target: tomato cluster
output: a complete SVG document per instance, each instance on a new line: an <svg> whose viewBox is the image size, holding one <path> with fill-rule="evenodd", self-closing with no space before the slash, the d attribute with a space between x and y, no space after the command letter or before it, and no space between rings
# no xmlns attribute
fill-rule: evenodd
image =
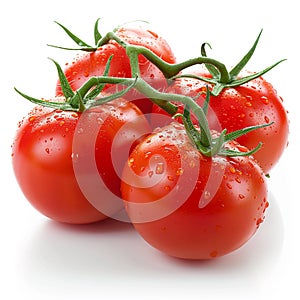
<svg viewBox="0 0 300 300"><path fill-rule="evenodd" d="M252 237L265 218L265 211L268 206L267 174L279 160L287 144L288 134L288 117L282 101L271 84L261 77L264 72L239 74L242 68L250 58L258 41L253 46L244 60L228 74L219 62L207 57L203 45L201 57L180 63L176 62L174 54L165 39L145 28L121 27L103 37L95 30L96 47L91 47L59 24L80 47L81 53L62 70L56 62L59 78L54 99L48 101L36 99L16 91L36 105L20 123L13 144L12 163L17 180L25 196L34 207L44 215L56 221L74 224L84 224L112 218L125 222L131 222L144 239L152 246L171 256L189 259L206 259L221 256L238 249ZM185 68L197 65L186 73Z"/></svg>

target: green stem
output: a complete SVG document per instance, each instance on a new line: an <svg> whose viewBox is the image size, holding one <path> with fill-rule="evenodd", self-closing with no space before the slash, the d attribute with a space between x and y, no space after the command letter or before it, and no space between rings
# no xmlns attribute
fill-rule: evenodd
<svg viewBox="0 0 300 300"><path fill-rule="evenodd" d="M171 64L166 62L146 47L141 46L131 45L127 43L121 39L113 32L109 32L100 40L97 46L98 47L104 44L108 43L109 40L114 40L121 46L126 49L128 55L129 55L136 60L135 56L137 57L140 53L159 68L166 78L170 78L175 76L182 70L191 66L198 64L208 64L213 66L220 72L220 76L219 83L226 83L230 81L230 76L226 66L222 63L214 59L206 57L198 57L179 63L175 64ZM131 66L133 69L133 74L137 74L137 68L136 61L133 61Z"/></svg>

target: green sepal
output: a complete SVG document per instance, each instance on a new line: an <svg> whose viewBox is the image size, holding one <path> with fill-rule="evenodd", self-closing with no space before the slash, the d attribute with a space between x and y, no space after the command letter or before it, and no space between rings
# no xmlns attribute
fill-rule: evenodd
<svg viewBox="0 0 300 300"><path fill-rule="evenodd" d="M90 100L92 100L96 98L100 93L103 89L105 85L105 83L100 83L92 89L85 97L85 99ZM112 54L108 59L106 65L105 69L103 73L103 76L108 76L111 63L113 56Z"/></svg>
<svg viewBox="0 0 300 300"><path fill-rule="evenodd" d="M73 107L67 102L61 102L47 101L39 99L34 98L23 93L16 88L14 88L15 91L23 97L33 103L39 105L56 109L70 111L78 111L80 110Z"/></svg>
<svg viewBox="0 0 300 300"><path fill-rule="evenodd" d="M55 23L59 25L66 33L79 47L80 48L75 48L63 47L50 44L48 44L48 46L65 50L78 50L82 51L93 52L97 50L97 46L92 46L88 44L81 39L77 36L71 32L71 31L61 24L59 22L55 21ZM94 44L98 45L97 44L102 37L98 30L98 25L99 19L97 19L94 28L94 37L95 41L98 41Z"/></svg>
<svg viewBox="0 0 300 300"><path fill-rule="evenodd" d="M128 92L135 86L138 79L136 76L135 81L134 81L124 89L119 92L115 93L105 97L100 98L97 100L87 101L85 104L86 109L88 109L92 107L98 106L116 99L119 98L120 98L126 94Z"/></svg>
<svg viewBox="0 0 300 300"><path fill-rule="evenodd" d="M261 29L261 30L253 45L243 58L240 61L229 73L232 80L236 78L241 71L246 65L254 53L257 45L261 36L263 29Z"/></svg>
<svg viewBox="0 0 300 300"><path fill-rule="evenodd" d="M257 152L261 147L262 145L261 141L254 149L247 151L244 152L240 151L233 150L224 148L220 150L218 154L219 156L232 157L237 157L242 156L240 157L250 156Z"/></svg>
<svg viewBox="0 0 300 300"><path fill-rule="evenodd" d="M236 139L252 131L263 128L270 126L273 124L274 124L274 122L270 122L272 123L269 123L258 125L246 127L235 131L227 134L225 137L225 142L231 141Z"/></svg>
<svg viewBox="0 0 300 300"><path fill-rule="evenodd" d="M101 39L102 39L102 35L100 33L98 29L98 24L100 20L100 18L98 18L95 23L94 28L94 41L96 46Z"/></svg>
<svg viewBox="0 0 300 300"><path fill-rule="evenodd" d="M69 83L61 67L56 61L51 58L48 58L55 64L59 78L59 81L61 86L62 92L65 98L68 99L73 97L75 93L74 92Z"/></svg>

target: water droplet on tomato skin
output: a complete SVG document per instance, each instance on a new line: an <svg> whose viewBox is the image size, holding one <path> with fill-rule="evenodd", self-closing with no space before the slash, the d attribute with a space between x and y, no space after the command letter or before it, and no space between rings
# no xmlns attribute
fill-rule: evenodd
<svg viewBox="0 0 300 300"><path fill-rule="evenodd" d="M167 178L169 181L174 181L174 178L170 175L168 175Z"/></svg>
<svg viewBox="0 0 300 300"><path fill-rule="evenodd" d="M241 182L241 180L238 176L237 178L236 176L235 181L240 184Z"/></svg>
<svg viewBox="0 0 300 300"><path fill-rule="evenodd" d="M266 96L262 96L261 99L264 104L267 105L269 104L269 100Z"/></svg>
<svg viewBox="0 0 300 300"><path fill-rule="evenodd" d="M213 258L217 257L218 253L216 250L212 250L214 251L210 252L209 256L212 258Z"/></svg>
<svg viewBox="0 0 300 300"><path fill-rule="evenodd" d="M232 185L228 183L226 185L228 189L232 189Z"/></svg>
<svg viewBox="0 0 300 300"><path fill-rule="evenodd" d="M205 199L209 199L211 197L211 193L209 191L205 191L204 193L204 197Z"/></svg>
<svg viewBox="0 0 300 300"><path fill-rule="evenodd" d="M267 124L268 122L269 124L270 120L268 116L264 116L264 119Z"/></svg>
<svg viewBox="0 0 300 300"><path fill-rule="evenodd" d="M133 165L135 160L133 159L135 158L129 158L128 162L128 166L131 167Z"/></svg>
<svg viewBox="0 0 300 300"><path fill-rule="evenodd" d="M178 175L178 176L183 174L183 172L184 172L182 168L178 168L176 171L176 175Z"/></svg>
<svg viewBox="0 0 300 300"><path fill-rule="evenodd" d="M28 120L30 123L34 121L36 118L36 116L30 116Z"/></svg>
<svg viewBox="0 0 300 300"><path fill-rule="evenodd" d="M236 173L236 169L235 168L231 166L229 169L229 170L232 174Z"/></svg>
<svg viewBox="0 0 300 300"><path fill-rule="evenodd" d="M147 159L151 156L152 152L151 154L151 151L149 151L145 153L144 158Z"/></svg>
<svg viewBox="0 0 300 300"><path fill-rule="evenodd" d="M259 227L262 222L263 224L264 218L258 218L256 221L256 226Z"/></svg>
<svg viewBox="0 0 300 300"><path fill-rule="evenodd" d="M163 174L164 170L164 163L160 162L158 163L157 164L155 169L155 173L158 174Z"/></svg>
<svg viewBox="0 0 300 300"><path fill-rule="evenodd" d="M147 176L148 174L149 179L150 178L153 176L154 172L152 171L148 171Z"/></svg>
<svg viewBox="0 0 300 300"><path fill-rule="evenodd" d="M78 134L82 134L84 132L83 128L79 128L77 131Z"/></svg>

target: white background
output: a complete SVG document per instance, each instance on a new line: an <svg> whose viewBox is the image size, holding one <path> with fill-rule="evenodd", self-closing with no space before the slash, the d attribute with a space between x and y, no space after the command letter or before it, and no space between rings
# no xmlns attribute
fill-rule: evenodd
<svg viewBox="0 0 300 300"><path fill-rule="evenodd" d="M297 1L288 0L216 1L100 1L7 1L0 11L0 75L1 114L0 121L0 154L1 190L0 213L1 230L0 267L0 299L65 299L284 299L299 299L298 275L300 266L299 231L300 227L298 182L299 116L299 30L300 26ZM47 57L52 57L62 64L74 57L72 53L50 48L45 44L73 45L53 21L61 22L92 44L93 38L92 33L94 22L98 17L102 18L103 33L124 22L135 20L148 20L152 28L169 42L178 60L198 56L202 42L210 42L214 49L209 54L223 61L229 66L237 62L251 46L261 28L264 29L257 51L247 68L252 71L258 71L283 58L289 59L264 76L277 89L290 113L290 144L280 162L271 173L269 184L269 207L265 221L255 236L241 249L220 259L202 262L189 262L169 258L152 248L142 240L130 225L109 221L89 226L67 226L50 221L35 211L22 194L14 178L11 166L10 147L18 122L32 106L13 91L14 86L35 97L53 97L57 71Z"/></svg>

